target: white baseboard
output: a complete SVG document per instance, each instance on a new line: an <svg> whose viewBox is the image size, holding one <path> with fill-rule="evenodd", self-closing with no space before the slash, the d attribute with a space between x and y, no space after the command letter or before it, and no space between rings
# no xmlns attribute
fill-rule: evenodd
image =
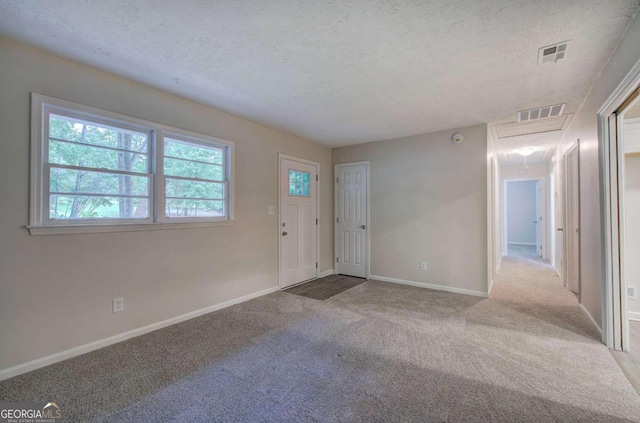
<svg viewBox="0 0 640 423"><path fill-rule="evenodd" d="M370 275L370 280L375 280L400 284L411 286L424 288L443 291L474 296L488 298L488 293L486 292L470 290L461 288L438 285L421 282L411 281L400 279L374 275Z"/></svg>
<svg viewBox="0 0 640 423"><path fill-rule="evenodd" d="M631 320L636 321L640 321L640 312L636 312L630 311L628 313L628 318Z"/></svg>
<svg viewBox="0 0 640 423"><path fill-rule="evenodd" d="M0 380L4 380L25 373L80 355L135 337L160 329L219 310L262 296L278 291L280 287L274 287L260 291L191 312L116 335L66 350L8 368L0 370Z"/></svg>
<svg viewBox="0 0 640 423"><path fill-rule="evenodd" d="M320 278L335 274L335 273L334 269L329 269L329 270L322 272L321 271L318 275L318 278Z"/></svg>
<svg viewBox="0 0 640 423"><path fill-rule="evenodd" d="M601 336L602 336L602 330L600 326L594 319L587 309L582 305L584 304L579 304L579 307L589 319L595 327Z"/></svg>
<svg viewBox="0 0 640 423"><path fill-rule="evenodd" d="M508 242L507 245L515 245L532 246L536 246L536 243L532 243L514 242Z"/></svg>
<svg viewBox="0 0 640 423"><path fill-rule="evenodd" d="M493 286L494 282L493 278L492 278L489 284L488 291L487 290L487 295L488 297L490 293Z"/></svg>

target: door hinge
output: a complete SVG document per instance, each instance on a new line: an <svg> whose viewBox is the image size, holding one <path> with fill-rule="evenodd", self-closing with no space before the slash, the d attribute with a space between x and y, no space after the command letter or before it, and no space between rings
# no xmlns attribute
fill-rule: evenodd
<svg viewBox="0 0 640 423"><path fill-rule="evenodd" d="M339 258L337 256L336 261L337 264L339 262Z"/></svg>
<svg viewBox="0 0 640 423"><path fill-rule="evenodd" d="M316 270L318 267L318 262L316 262Z"/></svg>
<svg viewBox="0 0 640 423"><path fill-rule="evenodd" d="M339 223L339 218L336 218L336 223Z"/></svg>
<svg viewBox="0 0 640 423"><path fill-rule="evenodd" d="M318 176L316 173L315 178L315 180L318 181L319 179L318 180Z"/></svg>
<svg viewBox="0 0 640 423"><path fill-rule="evenodd" d="M339 178L336 178L336 183L339 183Z"/></svg>
<svg viewBox="0 0 640 423"><path fill-rule="evenodd" d="M318 218L316 218L316 225L318 225Z"/></svg>

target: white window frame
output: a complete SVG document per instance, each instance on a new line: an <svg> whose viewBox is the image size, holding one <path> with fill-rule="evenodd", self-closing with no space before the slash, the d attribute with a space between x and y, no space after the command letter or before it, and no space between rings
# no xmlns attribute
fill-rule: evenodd
<svg viewBox="0 0 640 423"><path fill-rule="evenodd" d="M107 111L31 92L31 126L30 211L28 228L31 235L45 235L79 233L116 232L207 227L214 226L229 226L234 224L234 143L229 141ZM148 173L135 175L149 177L149 218L113 219L84 219L64 220L49 219L49 174L50 164L44 162L48 150L49 128L48 122L50 113L57 114L148 134ZM163 167L165 135L170 138L205 146L211 146L224 149L225 193L226 217L193 217L167 218Z"/></svg>
<svg viewBox="0 0 640 423"><path fill-rule="evenodd" d="M157 222L192 222L215 221L227 221L231 211L230 194L229 190L230 186L229 182L231 177L230 146L216 139L179 130L174 129L170 130L159 130L160 133L157 151L157 161L164 161L164 152L165 138L181 141L206 147L212 147L219 148L224 150L224 181L213 181L205 179L195 178L189 178L170 176L165 176L164 171L164 166L158 163L158 169L156 173L158 190L157 191ZM226 216L220 217L170 217L166 216L166 195L165 182L167 177L188 180L204 182L224 182L225 202Z"/></svg>

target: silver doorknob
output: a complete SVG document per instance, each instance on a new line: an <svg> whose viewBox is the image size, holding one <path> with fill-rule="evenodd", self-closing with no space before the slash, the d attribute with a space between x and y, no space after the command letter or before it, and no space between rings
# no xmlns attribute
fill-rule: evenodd
<svg viewBox="0 0 640 423"><path fill-rule="evenodd" d="M362 230L366 229L366 226L365 225L361 225L361 229L364 229Z"/></svg>
<svg viewBox="0 0 640 423"><path fill-rule="evenodd" d="M563 231L563 228L557 228L557 231Z"/></svg>
<svg viewBox="0 0 640 423"><path fill-rule="evenodd" d="M282 234L282 236L287 236L288 233L285 231L283 231Z"/></svg>

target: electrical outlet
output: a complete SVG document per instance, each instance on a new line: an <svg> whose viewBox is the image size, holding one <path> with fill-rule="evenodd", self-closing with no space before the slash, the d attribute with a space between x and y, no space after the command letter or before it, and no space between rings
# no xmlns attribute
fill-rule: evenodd
<svg viewBox="0 0 640 423"><path fill-rule="evenodd" d="M275 214L275 207L273 206L268 206L268 214L271 215Z"/></svg>
<svg viewBox="0 0 640 423"><path fill-rule="evenodd" d="M423 261L424 262L420 262L420 270L422 271L426 271L427 269L427 263Z"/></svg>
<svg viewBox="0 0 640 423"><path fill-rule="evenodd" d="M635 285L628 285L627 288L627 294L628 298L633 299L638 299L637 294L637 290Z"/></svg>
<svg viewBox="0 0 640 423"><path fill-rule="evenodd" d="M122 297L118 298L114 298L112 301L112 313L116 313L120 312L124 310L124 299L125 298Z"/></svg>

